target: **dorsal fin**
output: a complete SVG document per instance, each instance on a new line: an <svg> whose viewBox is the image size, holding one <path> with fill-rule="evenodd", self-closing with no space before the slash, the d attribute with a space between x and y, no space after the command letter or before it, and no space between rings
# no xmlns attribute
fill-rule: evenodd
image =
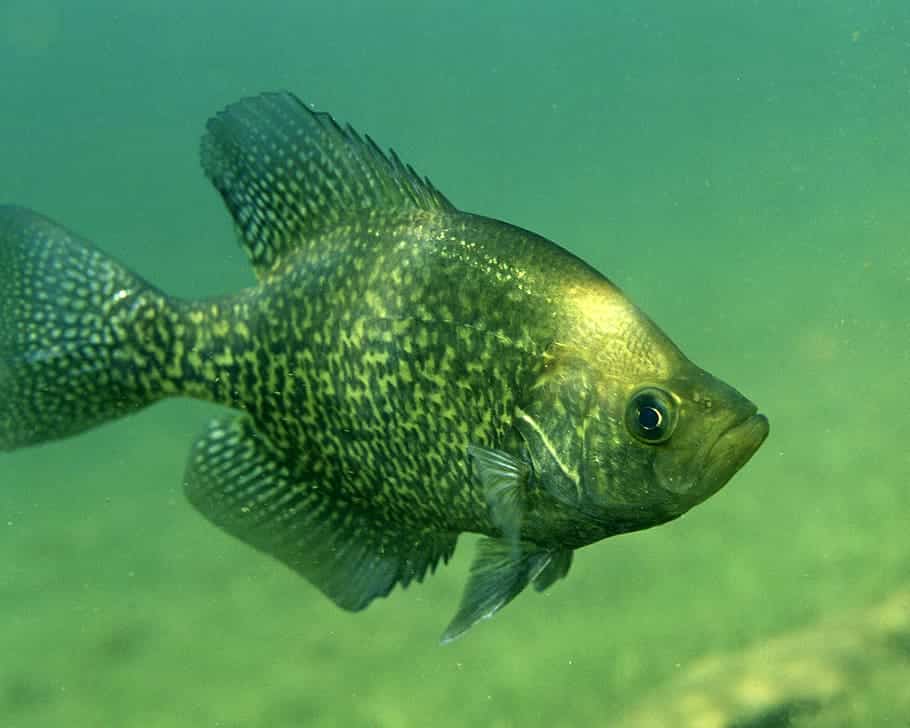
<svg viewBox="0 0 910 728"><path fill-rule="evenodd" d="M454 209L450 202L426 180L402 162L392 150L386 156L368 135L364 139L349 126L341 127L330 114L311 110L291 93L266 93L239 101L210 119L200 148L203 169L221 195L239 229L242 242L259 277L267 276L287 254L319 233L342 223L352 211L367 209Z"/></svg>

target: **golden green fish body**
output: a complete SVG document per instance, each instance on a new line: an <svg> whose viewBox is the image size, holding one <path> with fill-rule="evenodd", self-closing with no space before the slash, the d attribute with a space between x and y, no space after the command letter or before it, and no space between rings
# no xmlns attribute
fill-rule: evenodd
<svg viewBox="0 0 910 728"><path fill-rule="evenodd" d="M168 367L177 374L172 387L249 411L260 431L306 476L335 484L338 495L400 525L495 533L480 486L471 476L465 452L471 443L503 444L518 402L524 400L546 366L552 349L575 339L580 327L589 325L579 308L595 298L618 318L634 313L614 288L579 260L543 239L503 223L463 213L416 213L390 220L374 215L319 240L312 260L303 254L238 299L214 304L191 304L184 314L186 338L177 349L184 357Z"/></svg>
<svg viewBox="0 0 910 728"><path fill-rule="evenodd" d="M68 436L167 396L191 396L226 405L244 413L215 420L195 445L187 468L186 491L191 502L212 522L296 569L342 607L359 610L397 585L420 579L451 555L460 531L484 533L460 610L443 637L450 640L512 599L530 582L542 590L568 573L573 549L614 534L644 528L675 518L720 488L757 449L768 433L767 420L740 394L689 362L659 329L602 275L549 240L505 223L461 212L407 166L323 113L312 112L288 94L272 94L241 101L210 121L202 147L203 167L228 206L257 275L258 285L235 296L209 301L171 300L88 244L48 220L21 208L0 208L0 316L0 450Z"/></svg>

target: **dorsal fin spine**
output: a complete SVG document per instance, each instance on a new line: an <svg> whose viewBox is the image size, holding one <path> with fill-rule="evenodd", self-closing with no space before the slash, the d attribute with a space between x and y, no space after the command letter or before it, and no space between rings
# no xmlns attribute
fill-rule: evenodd
<svg viewBox="0 0 910 728"><path fill-rule="evenodd" d="M361 135L349 125L342 126L327 112L313 111L289 93L270 93L243 100L230 106L210 120L202 145L203 169L221 195L241 233L241 240L259 277L268 276L285 257L328 230L344 223L345 219L368 210L455 210L449 201L392 150L385 153L369 135Z"/></svg>

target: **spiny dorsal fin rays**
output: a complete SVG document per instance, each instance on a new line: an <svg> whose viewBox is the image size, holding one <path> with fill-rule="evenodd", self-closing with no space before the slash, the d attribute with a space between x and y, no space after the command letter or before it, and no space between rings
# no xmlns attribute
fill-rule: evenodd
<svg viewBox="0 0 910 728"><path fill-rule="evenodd" d="M352 213L366 209L454 209L450 202L425 178L421 178L409 165L405 165L392 150L387 156L369 136L361 137L351 126L341 127L330 114L311 110L291 93L268 93L238 101L209 120L201 147L202 168L222 197L239 230L245 248L260 279L270 273L288 253L303 249L321 232L344 223Z"/></svg>

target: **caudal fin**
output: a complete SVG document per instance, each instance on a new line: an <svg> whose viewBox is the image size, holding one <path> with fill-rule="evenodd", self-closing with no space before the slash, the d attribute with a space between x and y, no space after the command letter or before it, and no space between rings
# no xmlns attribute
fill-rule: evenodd
<svg viewBox="0 0 910 728"><path fill-rule="evenodd" d="M90 245L44 217L21 207L0 206L0 450L10 450L76 434L94 425L138 409L157 397L143 377L143 360L136 342L138 320L166 303L163 297L134 275Z"/></svg>

